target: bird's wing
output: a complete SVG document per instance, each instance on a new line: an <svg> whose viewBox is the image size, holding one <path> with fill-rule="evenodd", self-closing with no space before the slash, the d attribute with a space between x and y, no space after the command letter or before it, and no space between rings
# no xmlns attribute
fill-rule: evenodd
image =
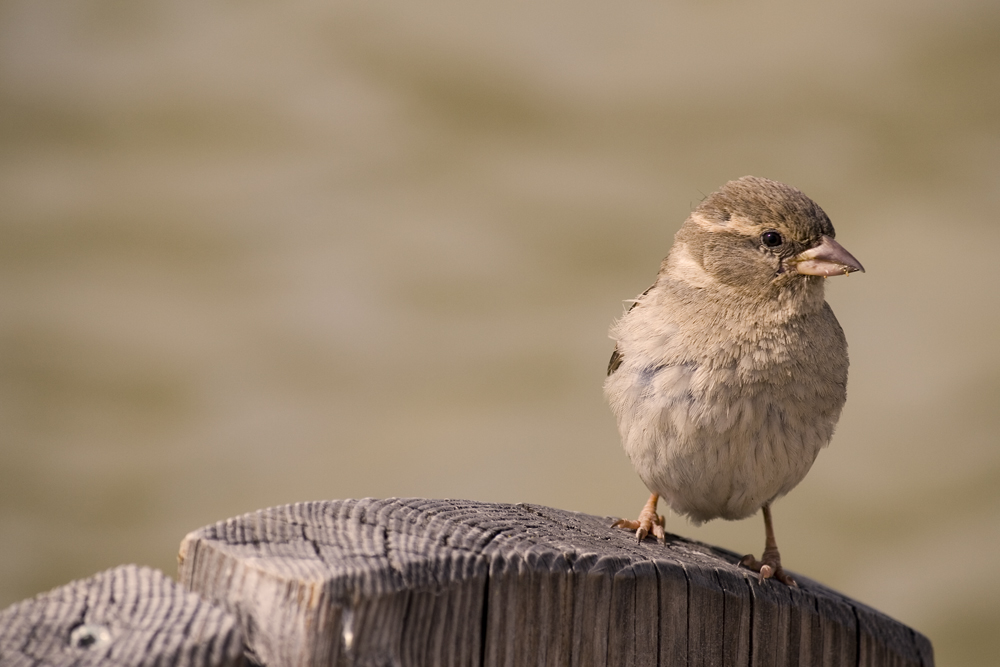
<svg viewBox="0 0 1000 667"><path fill-rule="evenodd" d="M623 360L623 356L616 344L608 365L607 375L610 376L613 372L619 368ZM656 283L655 283L645 290L634 300L632 304L626 312L630 311L638 305L639 301L651 290L655 287Z"/></svg>
<svg viewBox="0 0 1000 667"><path fill-rule="evenodd" d="M609 362L608 366L607 375L609 376L622 364L623 356L616 345Z"/></svg>

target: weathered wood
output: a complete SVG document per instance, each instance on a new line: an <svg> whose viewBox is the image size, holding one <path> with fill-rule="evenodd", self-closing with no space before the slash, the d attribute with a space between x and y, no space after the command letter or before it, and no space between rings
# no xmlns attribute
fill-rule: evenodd
<svg viewBox="0 0 1000 667"><path fill-rule="evenodd" d="M157 570L130 565L116 568L64 586L13 605L0 612L0 665L11 667L118 665L124 666L163 665L202 667L244 664L242 636L234 616L200 598Z"/></svg>
<svg viewBox="0 0 1000 667"><path fill-rule="evenodd" d="M265 665L482 665L486 667L525 665L907 665L933 665L930 642L910 628L797 574L802 589L790 589L776 582L758 583L756 576L736 566L738 555L669 534L666 546L649 539L638 545L628 532L610 529L610 519L530 505L505 505L452 500L368 499L295 504L263 510L209 526L188 535L181 546L181 581L236 613L244 625L250 648Z"/></svg>

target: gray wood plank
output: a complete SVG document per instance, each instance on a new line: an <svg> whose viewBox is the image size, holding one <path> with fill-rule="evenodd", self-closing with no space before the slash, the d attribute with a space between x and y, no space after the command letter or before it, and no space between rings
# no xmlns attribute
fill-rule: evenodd
<svg viewBox="0 0 1000 667"><path fill-rule="evenodd" d="M724 617L720 632L723 645L723 665L749 665L752 646L751 627L751 614L753 610L748 585L748 574L733 567L714 567L713 569L723 595ZM772 640L775 644L781 641L780 634L783 630L783 626L777 624L768 631L774 635ZM769 587L775 582L767 582Z"/></svg>
<svg viewBox="0 0 1000 667"><path fill-rule="evenodd" d="M855 603L855 613L858 620L859 648L859 658L858 663L860 667L898 667L921 664L925 658L921 653L920 647L914 640L914 634L911 629L901 624L887 624L882 621L884 617L881 613L862 604Z"/></svg>
<svg viewBox="0 0 1000 667"><path fill-rule="evenodd" d="M688 578L682 565L670 559L665 558L651 561L656 569L659 610L658 627L659 665L688 665L689 587Z"/></svg>
<svg viewBox="0 0 1000 667"><path fill-rule="evenodd" d="M22 665L62 667L67 666L113 665L128 666L167 665L202 667L244 664L242 636L234 616L200 598L157 570L128 564L61 587L16 604L0 612L0 665L12 667Z"/></svg>
<svg viewBox="0 0 1000 667"><path fill-rule="evenodd" d="M818 653L813 653L814 658L822 658L821 664L825 667L849 667L857 664L858 643L857 621L851 602L796 574L796 579L805 591L813 592L820 626L819 631L821 639L818 643L821 648Z"/></svg>
<svg viewBox="0 0 1000 667"><path fill-rule="evenodd" d="M666 546L649 539L638 545L629 533L610 528L611 519L532 505L489 504L463 500L367 499L304 503L262 510L194 531L181 544L181 582L236 614L257 657L271 667L287 665L483 665L491 667L530 665L843 665L868 664L933 665L930 642L909 628L796 573L801 589L790 589L774 581L759 583L755 574L737 567L738 555L669 534Z"/></svg>

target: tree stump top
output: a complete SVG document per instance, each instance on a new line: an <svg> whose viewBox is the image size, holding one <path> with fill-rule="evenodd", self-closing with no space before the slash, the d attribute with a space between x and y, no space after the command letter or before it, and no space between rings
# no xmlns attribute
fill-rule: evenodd
<svg viewBox="0 0 1000 667"><path fill-rule="evenodd" d="M670 534L665 545L610 528L611 519L533 505L421 499L367 499L303 503L266 509L208 526L186 536L180 550L181 582L231 610L241 619L249 648L266 665L346 664L461 665L672 665L933 665L932 649L928 639L883 614L800 575L798 590L773 581L758 583L756 575L737 566L739 555Z"/></svg>
<svg viewBox="0 0 1000 667"><path fill-rule="evenodd" d="M225 611L206 602L159 571L127 564L66 585L0 610L0 665L7 667L76 667L101 666L136 667L160 665L179 667L233 667L244 664L243 643L236 618Z"/></svg>

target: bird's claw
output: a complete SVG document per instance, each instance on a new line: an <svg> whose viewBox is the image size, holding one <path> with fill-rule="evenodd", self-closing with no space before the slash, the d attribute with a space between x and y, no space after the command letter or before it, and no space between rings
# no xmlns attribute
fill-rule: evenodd
<svg viewBox="0 0 1000 667"><path fill-rule="evenodd" d="M651 533L654 535L659 542L665 543L664 517L653 512L648 512L644 509L640 514L638 520L619 519L611 526L629 530L634 530L636 536L637 542L640 542Z"/></svg>
<svg viewBox="0 0 1000 667"><path fill-rule="evenodd" d="M783 570L780 561L780 556L776 552L768 553L766 550L762 557L763 561L759 561L751 554L747 554L740 560L739 565L747 568L758 573L758 581L763 584L766 579L773 578L791 587L799 587L796 581Z"/></svg>

